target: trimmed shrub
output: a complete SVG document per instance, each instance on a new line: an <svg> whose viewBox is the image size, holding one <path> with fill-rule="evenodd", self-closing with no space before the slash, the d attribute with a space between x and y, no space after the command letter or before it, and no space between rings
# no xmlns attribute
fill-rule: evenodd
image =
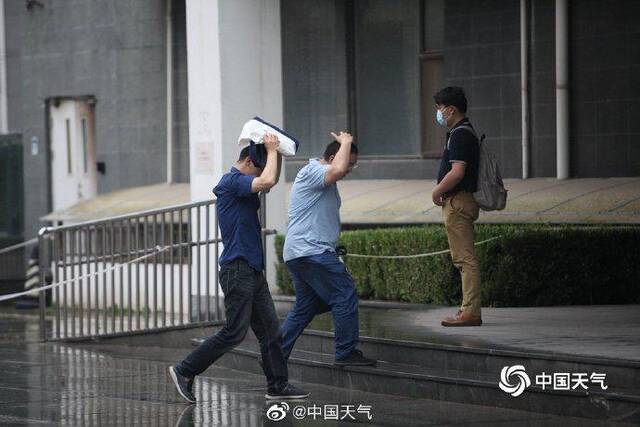
<svg viewBox="0 0 640 427"><path fill-rule="evenodd" d="M497 225L476 225L476 242L497 236L501 238L476 247L481 268L483 306L531 306L640 303L640 227L598 226ZM449 254L421 258L392 260L346 257L347 266L354 279L361 298L447 305L458 305L462 299L459 273L452 263ZM372 255L407 255L432 252L449 248L443 225L428 225L424 226L348 231L342 233L340 242L350 253ZM285 236L276 236L276 249L279 259L277 270L278 287L286 294L293 294L293 285L281 255Z"/></svg>

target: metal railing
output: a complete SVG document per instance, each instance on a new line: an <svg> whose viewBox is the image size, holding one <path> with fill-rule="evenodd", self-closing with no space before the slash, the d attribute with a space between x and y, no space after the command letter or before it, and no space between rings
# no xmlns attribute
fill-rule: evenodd
<svg viewBox="0 0 640 427"><path fill-rule="evenodd" d="M206 323L224 319L220 305L218 278L219 232L214 200L210 200L142 212L78 224L43 228L39 234L41 284L52 281L52 307L45 306L45 293L40 291L41 336L43 340L76 338L130 333ZM46 316L52 317L51 328L47 330Z"/></svg>

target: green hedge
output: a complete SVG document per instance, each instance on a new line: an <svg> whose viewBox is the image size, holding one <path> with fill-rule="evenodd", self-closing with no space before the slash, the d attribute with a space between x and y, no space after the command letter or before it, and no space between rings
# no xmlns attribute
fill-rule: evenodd
<svg viewBox="0 0 640 427"><path fill-rule="evenodd" d="M476 230L476 242L496 236L501 238L476 247L481 267L483 306L530 306L640 303L640 227L601 227L525 225L477 225ZM361 298L450 305L460 304L461 296L459 273L453 266L449 254L425 258L396 260L366 259L347 257L346 263L355 281ZM381 255L404 255L430 252L449 248L445 232L441 225L348 231L341 234L341 242L351 253ZM278 287L286 294L294 294L291 280L282 258L283 236L276 236L276 248L279 258L277 269Z"/></svg>

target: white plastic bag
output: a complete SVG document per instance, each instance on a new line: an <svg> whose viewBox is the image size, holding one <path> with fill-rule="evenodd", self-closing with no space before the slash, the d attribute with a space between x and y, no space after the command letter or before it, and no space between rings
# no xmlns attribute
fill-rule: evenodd
<svg viewBox="0 0 640 427"><path fill-rule="evenodd" d="M265 133L273 134L277 136L280 142L278 150L283 156L294 156L298 150L299 142L296 138L288 134L281 129L256 116L244 124L242 131L239 138L238 143L242 149L249 145L251 141L255 142L257 144L261 144Z"/></svg>

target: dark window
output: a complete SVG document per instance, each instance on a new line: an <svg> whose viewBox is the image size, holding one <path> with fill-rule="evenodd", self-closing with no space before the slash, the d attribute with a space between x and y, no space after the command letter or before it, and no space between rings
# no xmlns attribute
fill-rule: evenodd
<svg viewBox="0 0 640 427"><path fill-rule="evenodd" d="M319 156L328 142L330 130L348 129L353 132L361 149L361 155L395 156L400 155L418 156L422 153L420 123L421 102L420 97L421 74L420 70L421 34L421 0L341 0L329 1L307 0L281 0L283 58L284 124L287 129L302 140L299 157Z"/></svg>
<svg viewBox="0 0 640 427"><path fill-rule="evenodd" d="M347 112L346 52L345 29L345 2L341 0L330 1L304 0L283 0L281 4L282 19L284 127L302 141L298 154L301 157L318 157L331 140L330 131L346 129L348 125Z"/></svg>
<svg viewBox="0 0 640 427"><path fill-rule="evenodd" d="M366 155L417 155L419 150L419 67L418 58L420 38L419 33L419 10L419 1L375 0L360 0L355 3L355 67L357 137L360 142L362 153Z"/></svg>

